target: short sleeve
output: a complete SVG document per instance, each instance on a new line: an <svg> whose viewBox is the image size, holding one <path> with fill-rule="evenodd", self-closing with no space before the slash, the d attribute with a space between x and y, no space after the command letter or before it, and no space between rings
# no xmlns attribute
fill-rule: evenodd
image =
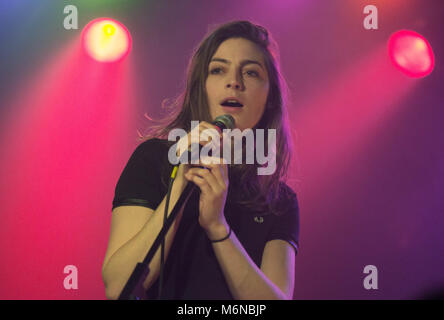
<svg viewBox="0 0 444 320"><path fill-rule="evenodd" d="M268 235L267 240L268 241L276 239L286 240L295 249L295 253L298 254L299 250L299 207L297 197L295 193L287 186L285 186L287 190L286 191L286 198L282 205L283 211L281 215L277 216L273 225Z"/></svg>
<svg viewBox="0 0 444 320"><path fill-rule="evenodd" d="M152 139L142 143L135 149L123 170L116 185L112 208L125 205L137 205L146 207L155 210L162 199L161 189L161 157L159 156L162 152L160 143L158 139Z"/></svg>

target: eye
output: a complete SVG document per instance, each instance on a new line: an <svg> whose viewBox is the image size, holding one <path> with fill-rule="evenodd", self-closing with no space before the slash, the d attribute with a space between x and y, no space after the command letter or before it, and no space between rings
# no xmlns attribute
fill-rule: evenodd
<svg viewBox="0 0 444 320"><path fill-rule="evenodd" d="M258 77L259 76L258 72L257 72L253 70L250 70L246 72L247 74L254 77Z"/></svg>
<svg viewBox="0 0 444 320"><path fill-rule="evenodd" d="M218 67L217 67L215 68L214 68L210 70L210 74L217 74L221 72L217 72L222 70L222 69Z"/></svg>

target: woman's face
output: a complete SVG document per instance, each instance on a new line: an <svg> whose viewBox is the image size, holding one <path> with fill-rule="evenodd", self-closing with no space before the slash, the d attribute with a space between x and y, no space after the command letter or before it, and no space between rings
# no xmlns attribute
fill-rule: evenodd
<svg viewBox="0 0 444 320"><path fill-rule="evenodd" d="M236 127L242 130L249 128L253 128L260 120L264 111L269 91L269 81L267 72L262 54L258 47L252 42L243 38L230 38L221 43L217 50L211 59L208 68L208 75L205 85L208 101L210 114L213 121L218 115L231 114L235 120ZM222 104L230 97L236 98L243 106L223 106Z"/></svg>

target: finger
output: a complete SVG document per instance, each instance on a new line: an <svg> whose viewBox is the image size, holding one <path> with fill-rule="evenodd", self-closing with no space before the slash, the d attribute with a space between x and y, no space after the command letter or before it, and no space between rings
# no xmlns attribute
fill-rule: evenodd
<svg viewBox="0 0 444 320"><path fill-rule="evenodd" d="M185 175L186 179L196 184L204 194L209 194L213 191L212 190L207 181L203 178L194 173L193 173L190 171L194 169L190 169Z"/></svg>
<svg viewBox="0 0 444 320"><path fill-rule="evenodd" d="M232 135L228 136L230 135L226 132L223 132L221 140L222 150L227 150L227 154L228 152L231 156L231 157L228 157L228 155L229 154L225 155L225 151L223 155L227 157L226 161L231 161L231 158L233 156L234 152L234 144L235 146L234 140L235 136Z"/></svg>
<svg viewBox="0 0 444 320"><path fill-rule="evenodd" d="M210 124L206 122L202 122L203 125L200 127L202 127L201 134L202 139L208 140L208 141L213 143L217 146L219 147L221 142L223 133L222 132L220 128L212 124Z"/></svg>
<svg viewBox="0 0 444 320"><path fill-rule="evenodd" d="M208 127L204 122L200 122L198 125L193 128L192 129L188 134L188 147L193 144L196 143L200 143L198 144L204 145L208 143L207 139L204 139L203 134L202 136L202 131L208 129Z"/></svg>
<svg viewBox="0 0 444 320"><path fill-rule="evenodd" d="M218 130L218 127L217 127L207 122L203 121L199 123L199 125L192 129L190 133L188 134L189 136L189 142L190 146L193 143L198 143L203 146L211 142L216 140L220 141L221 135Z"/></svg>
<svg viewBox="0 0 444 320"><path fill-rule="evenodd" d="M221 136L218 131L212 128L203 128L201 131L200 135L200 139L206 142L207 143L212 143L216 146L220 146Z"/></svg>
<svg viewBox="0 0 444 320"><path fill-rule="evenodd" d="M202 134L202 130L207 130L208 125L205 123L198 123L198 125L194 126L188 134L184 138L180 145L179 143L180 155L184 153L188 150L191 156L191 164L197 164L199 160L198 158L200 153L199 150L198 145L203 146L209 143L212 139L208 139L208 133L205 135Z"/></svg>
<svg viewBox="0 0 444 320"><path fill-rule="evenodd" d="M223 163L224 159L223 158L211 157L204 157L201 161L202 166L208 168L215 177L221 188L225 189L228 185L228 178L227 165Z"/></svg>
<svg viewBox="0 0 444 320"><path fill-rule="evenodd" d="M223 172L223 166L212 167L211 172L212 172L223 191L225 191L228 185L228 181L226 180L224 175Z"/></svg>
<svg viewBox="0 0 444 320"><path fill-rule="evenodd" d="M219 192L223 191L220 183L210 170L206 169L197 168L193 168L189 170L191 171L191 173L198 176L206 181L210 187L212 191L216 193L221 193Z"/></svg>
<svg viewBox="0 0 444 320"><path fill-rule="evenodd" d="M228 163L226 159L222 157L213 157L209 156L203 158L202 161L203 167L207 162L210 169L210 166L212 171L214 170L214 173L219 174L220 172L223 181L228 181L228 168L227 163Z"/></svg>
<svg viewBox="0 0 444 320"><path fill-rule="evenodd" d="M193 167L202 168L207 168L209 171L213 165L215 165L220 164L222 159L216 157L202 156L199 158L199 162L195 164L193 164Z"/></svg>
<svg viewBox="0 0 444 320"><path fill-rule="evenodd" d="M205 121L203 121L199 123L203 125L202 126L208 129L212 129L216 130L219 134L222 134L222 130L217 126L213 124L209 123Z"/></svg>

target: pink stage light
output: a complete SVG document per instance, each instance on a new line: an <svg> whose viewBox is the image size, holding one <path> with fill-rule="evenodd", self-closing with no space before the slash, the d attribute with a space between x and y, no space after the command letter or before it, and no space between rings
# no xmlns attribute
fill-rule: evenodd
<svg viewBox="0 0 444 320"><path fill-rule="evenodd" d="M115 20L107 18L99 18L90 22L83 30L82 35L83 46L88 55L95 60L101 62L115 62L120 60L127 56L131 48L131 38L127 29L119 22Z"/></svg>
<svg viewBox="0 0 444 320"><path fill-rule="evenodd" d="M405 30L401 30L391 35L388 44L389 55L394 65L404 73L411 77L416 78L424 77L431 73L434 67L434 55L431 47L427 40L421 35L413 31Z"/></svg>

